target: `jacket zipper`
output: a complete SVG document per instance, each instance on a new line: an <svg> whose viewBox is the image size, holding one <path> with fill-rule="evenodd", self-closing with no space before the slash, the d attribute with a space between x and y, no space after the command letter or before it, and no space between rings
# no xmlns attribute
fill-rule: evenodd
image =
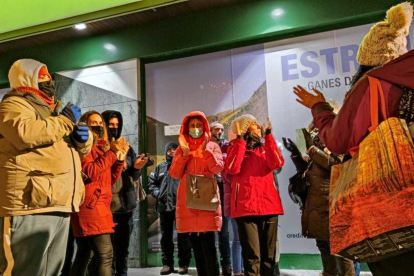
<svg viewBox="0 0 414 276"><path fill-rule="evenodd" d="M74 186L73 191L71 208L74 213L75 211L74 200L76 192L76 184L77 180L76 173L76 167L75 160L74 156L73 149L69 147L69 149L71 153L73 165L74 177Z"/></svg>
<svg viewBox="0 0 414 276"><path fill-rule="evenodd" d="M195 164L194 173L197 169L197 164L196 166L197 161L196 163L197 158L195 154L194 157L194 162ZM196 151L197 153L197 141L195 141Z"/></svg>
<svg viewBox="0 0 414 276"><path fill-rule="evenodd" d="M235 202L235 211L237 211L238 202L238 198L239 188L240 186L238 182L236 182L236 187Z"/></svg>

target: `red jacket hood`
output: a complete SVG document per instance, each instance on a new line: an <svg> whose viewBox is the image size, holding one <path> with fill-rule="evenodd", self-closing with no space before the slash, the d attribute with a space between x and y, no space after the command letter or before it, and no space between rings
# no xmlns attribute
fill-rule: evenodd
<svg viewBox="0 0 414 276"><path fill-rule="evenodd" d="M209 127L209 123L204 113L200 111L193 111L189 113L184 117L184 118L181 125L180 134L183 134L185 137L187 141L193 140L197 140L199 139L204 140L204 135L197 139L194 139L189 136L189 132L188 123L190 117L200 116L202 119L204 126L204 133L205 131L208 135L209 136L208 141L210 141L211 137L210 129Z"/></svg>

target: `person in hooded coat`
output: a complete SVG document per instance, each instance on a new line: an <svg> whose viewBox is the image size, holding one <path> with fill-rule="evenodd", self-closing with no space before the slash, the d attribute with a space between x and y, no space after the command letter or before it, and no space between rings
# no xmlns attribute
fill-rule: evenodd
<svg viewBox="0 0 414 276"><path fill-rule="evenodd" d="M308 92L300 86L294 87L294 93L299 97L298 102L311 109L315 125L319 130L319 137L329 150L336 154L349 154L351 149L355 149L368 134L371 125L369 87L368 76L379 79L385 96L385 104L389 117L397 117L405 120L412 136L414 137L414 100L414 51L407 52L407 37L413 16L413 8L410 3L404 2L387 11L386 20L373 26L370 31L364 38L359 48L357 58L360 66L351 83L351 87L343 106L337 115L319 90L314 89L316 95ZM374 276L391 276L412 275L414 270L414 250L407 252L378 261L367 263ZM396 223L405 224L405 218L396 213L393 219ZM411 234L411 227L406 227L404 231ZM377 217L368 219L384 219L379 213ZM379 117L379 124L383 121L383 117Z"/></svg>
<svg viewBox="0 0 414 276"><path fill-rule="evenodd" d="M199 175L203 175L207 177L212 178L223 170L223 165L222 154L219 145L210 141L210 131L208 122L204 113L199 111L193 111L186 115L181 125L179 140L179 146L176 152L171 166L169 170L171 177L180 179L177 195L176 217L177 233L190 233L190 241L193 249L197 270L198 276L219 276L219 266L217 256L215 237L215 232L221 229L221 208L220 203L215 211L210 211L191 209L186 207L186 174ZM217 194L219 199L219 192L217 188Z"/></svg>
<svg viewBox="0 0 414 276"><path fill-rule="evenodd" d="M149 191L152 196L157 199L156 208L160 215L161 241L162 259L163 267L160 272L161 275L167 275L174 272L174 246L173 237L174 223L176 216L176 201L179 179L175 179L171 177L168 171L172 163L173 158L177 148L178 148L178 144L174 142L170 142L165 145L165 153L166 161L159 164L151 173L148 178ZM177 236L179 275L188 274L188 269L191 259L191 246L189 240L188 233L178 233Z"/></svg>
<svg viewBox="0 0 414 276"><path fill-rule="evenodd" d="M55 89L46 65L31 59L21 59L14 63L9 72L9 80L12 90L5 95L0 105L0 227L0 275L58 275L63 265L69 229L69 213L78 211L84 197L84 185L82 180L80 158L88 154L92 145L92 138L86 126L75 126L81 114L80 108L69 103L58 116L55 106L54 97Z"/></svg>
<svg viewBox="0 0 414 276"><path fill-rule="evenodd" d="M115 225L115 231L112 235L112 242L114 255L113 262L114 276L127 276L130 237L133 229L133 211L137 205L136 196L133 181L138 181L141 175L141 169L148 163L148 159L143 153L139 158L131 146L126 156L123 169L121 176L112 186L112 191L111 210L113 214L113 218ZM107 129L109 141L120 139L123 129L123 118L120 112L112 110L107 110L102 113ZM95 265L92 265L90 270L94 270ZM92 271L90 274L95 275Z"/></svg>
<svg viewBox="0 0 414 276"><path fill-rule="evenodd" d="M85 178L85 201L80 207L80 212L71 214L71 224L73 229L73 233L77 244L77 251L75 259L71 269L70 275L76 276L85 274L92 254L96 256L98 264L97 267L97 273L101 276L112 276L112 268L113 252L110 234L114 233L114 223L110 205L112 197L111 187L120 177L129 146L124 137L108 142L105 124L101 114L95 111L87 111L80 119L80 121L86 123L92 131L94 138L94 143L91 152L81 159L83 173Z"/></svg>

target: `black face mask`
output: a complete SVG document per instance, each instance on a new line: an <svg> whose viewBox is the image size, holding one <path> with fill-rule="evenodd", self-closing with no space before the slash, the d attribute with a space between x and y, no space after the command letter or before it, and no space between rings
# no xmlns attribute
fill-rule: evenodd
<svg viewBox="0 0 414 276"><path fill-rule="evenodd" d="M109 141L111 141L113 137L116 140L118 136L118 128L108 128L108 135Z"/></svg>
<svg viewBox="0 0 414 276"><path fill-rule="evenodd" d="M38 84L39 90L43 92L49 97L53 97L56 91L55 87L54 86L52 81L46 81L44 82L39 82Z"/></svg>
<svg viewBox="0 0 414 276"><path fill-rule="evenodd" d="M104 134L104 130L103 126L92 126L90 127L92 131L93 132L98 135L99 138L102 138Z"/></svg>

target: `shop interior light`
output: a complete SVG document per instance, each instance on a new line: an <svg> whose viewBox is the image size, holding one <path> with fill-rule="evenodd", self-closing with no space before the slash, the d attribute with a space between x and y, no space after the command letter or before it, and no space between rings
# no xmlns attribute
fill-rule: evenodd
<svg viewBox="0 0 414 276"><path fill-rule="evenodd" d="M114 44L107 43L105 45L104 43L104 48L109 51L114 51L116 50L116 46L112 45Z"/></svg>
<svg viewBox="0 0 414 276"><path fill-rule="evenodd" d="M83 30L87 28L87 25L84 23L81 23L74 25L74 28L78 30Z"/></svg>
<svg viewBox="0 0 414 276"><path fill-rule="evenodd" d="M284 10L280 8L275 8L277 9L274 9L271 13L272 18L277 18L282 16L282 14L283 16L285 12Z"/></svg>

